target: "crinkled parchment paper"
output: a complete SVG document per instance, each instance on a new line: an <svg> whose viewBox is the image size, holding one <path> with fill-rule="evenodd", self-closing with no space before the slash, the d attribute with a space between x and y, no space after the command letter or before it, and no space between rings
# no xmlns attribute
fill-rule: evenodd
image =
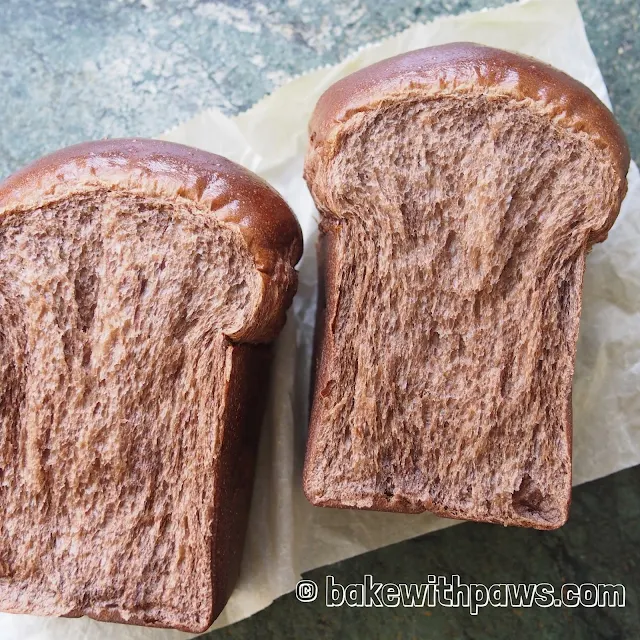
<svg viewBox="0 0 640 640"><path fill-rule="evenodd" d="M263 176L281 192L298 215L307 243L300 269L300 287L289 321L279 341L269 408L262 441L241 579L216 627L238 621L269 605L273 599L293 589L303 571L456 523L427 514L414 516L313 508L302 497L300 477L305 435L311 342L315 305L316 269L315 251L316 211L301 176L308 119L320 94L336 80L377 60L416 48L459 40L474 41L530 54L559 67L591 87L609 105L604 83L585 35L581 16L574 0L531 0L498 9L440 19L425 25L415 25L399 35L365 49L340 64L298 77L241 115L230 119L215 111L205 112L161 137L225 155ZM596 246L588 259L574 390L574 483L595 479L640 462L640 182L635 164L629 175L629 191L621 213L606 243ZM1 614L0 637L7 640L64 640L68 638L108 640L160 639L165 640L192 637L187 634L78 620L51 619Z"/></svg>

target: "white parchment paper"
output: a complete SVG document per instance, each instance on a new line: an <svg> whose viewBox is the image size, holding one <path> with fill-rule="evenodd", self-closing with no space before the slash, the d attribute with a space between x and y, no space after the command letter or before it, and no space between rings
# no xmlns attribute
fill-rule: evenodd
<svg viewBox="0 0 640 640"><path fill-rule="evenodd" d="M339 78L381 59L420 47L461 40L473 41L530 54L559 67L586 84L609 105L606 88L587 40L576 0L529 0L517 4L413 26L401 34L363 50L339 64L298 77L237 117L229 118L214 110L203 113L161 137L227 156L263 176L281 192L297 214L304 232L306 247L300 270L300 288L286 327L278 343L270 402L260 448L257 476L241 577L233 596L215 626L222 626L246 617L269 605L275 598L293 589L301 572L456 523L427 514L405 515L312 508L301 495L300 478L305 437L310 357L316 293L316 212L301 175L309 117L320 94ZM588 259L573 398L574 414L574 483L579 484L640 463L640 178L634 164L629 175L629 191L621 213L606 243L597 245ZM70 620L0 614L0 638L8 640L134 640L190 638L190 634L94 622L88 619Z"/></svg>

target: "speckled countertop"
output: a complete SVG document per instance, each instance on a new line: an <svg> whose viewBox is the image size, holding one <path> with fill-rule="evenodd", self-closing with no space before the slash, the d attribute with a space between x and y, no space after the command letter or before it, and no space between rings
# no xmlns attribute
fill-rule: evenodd
<svg viewBox="0 0 640 640"><path fill-rule="evenodd" d="M0 0L0 178L44 153L78 141L109 136L154 136L210 106L232 114L241 111L294 75L338 60L362 45L439 15L505 4L500 0L340 0L264 0L258 3L245 0ZM320 601L302 606L291 593L250 619L209 635L210 639L233 638L453 638L577 638L640 639L640 467L576 488L570 523L557 532L545 533L467 523L311 572L310 577L321 582L329 572L341 583L360 581L366 572L383 581L424 582L424 574L460 574L462 581L489 584L503 582L618 582L627 585L627 606L623 609L485 609L477 617L456 609L327 609ZM579 0L591 44L607 83L616 115L628 136L634 160L640 160L640 0Z"/></svg>

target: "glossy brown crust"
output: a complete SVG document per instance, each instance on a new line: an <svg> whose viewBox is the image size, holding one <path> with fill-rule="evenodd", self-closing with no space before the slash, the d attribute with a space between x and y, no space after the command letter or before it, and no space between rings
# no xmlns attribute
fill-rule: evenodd
<svg viewBox="0 0 640 640"><path fill-rule="evenodd" d="M0 216L5 210L25 209L54 201L71 194L105 188L139 189L150 195L185 198L214 213L217 219L237 225L255 258L257 267L268 274L273 267L275 258L280 257L295 265L302 255L302 233L296 217L280 195L267 183L251 172L223 157L179 144L149 139L112 139L78 144L61 150L37 160L0 183Z"/></svg>
<svg viewBox="0 0 640 640"><path fill-rule="evenodd" d="M608 151L622 175L626 175L630 160L629 149L623 132L608 109L591 90L570 76L534 58L473 43L454 43L417 50L387 59L358 71L332 85L319 99L310 122L309 131L312 146L326 159L332 156L335 149L336 136L340 126L360 111L375 109L382 102L407 99L413 95L420 96L453 94L458 95L479 93L496 97L507 97L521 101L533 101L538 110L554 120L556 124L589 135L597 146Z"/></svg>

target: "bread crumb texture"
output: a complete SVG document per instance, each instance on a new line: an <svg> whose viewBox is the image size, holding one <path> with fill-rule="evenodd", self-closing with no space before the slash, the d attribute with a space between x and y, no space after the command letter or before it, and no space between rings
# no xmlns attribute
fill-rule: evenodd
<svg viewBox="0 0 640 640"><path fill-rule="evenodd" d="M213 602L211 542L217 455L220 451L229 380L233 378L231 342L225 337L241 330L262 296L262 278L239 232L196 209L194 203L131 194L123 190L104 190L76 194L38 208L5 213L0 219L0 601L3 610L51 615L88 615L203 631L211 622Z"/></svg>
<svg viewBox="0 0 640 640"><path fill-rule="evenodd" d="M352 113L332 131L329 144L310 150L306 174L322 215L322 230L327 248L327 306L305 473L305 493L314 504L415 512L430 510L444 516L553 529L566 521L571 491L571 390L586 253L593 239L604 238L619 202L622 180L608 150L591 143L588 136L556 125L529 101L479 93L379 98L376 107Z"/></svg>

